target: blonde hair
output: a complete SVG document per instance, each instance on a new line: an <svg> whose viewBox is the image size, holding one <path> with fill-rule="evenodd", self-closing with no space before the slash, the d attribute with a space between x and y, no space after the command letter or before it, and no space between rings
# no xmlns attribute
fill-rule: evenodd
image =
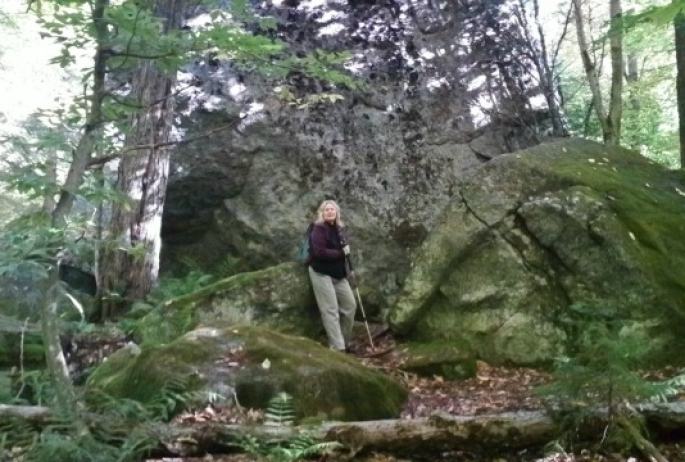
<svg viewBox="0 0 685 462"><path fill-rule="evenodd" d="M336 215L335 224L338 228L342 228L344 225L341 219L340 208L336 202L332 200L324 200L321 204L318 209L316 223L319 224L324 222L323 213L323 209L328 205L332 205L336 211Z"/></svg>

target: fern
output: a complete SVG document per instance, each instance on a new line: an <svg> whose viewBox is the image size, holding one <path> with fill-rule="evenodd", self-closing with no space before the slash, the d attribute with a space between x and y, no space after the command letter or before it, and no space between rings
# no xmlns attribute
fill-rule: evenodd
<svg viewBox="0 0 685 462"><path fill-rule="evenodd" d="M152 414L155 419L169 420L175 415L183 410L200 406L204 407L208 403L215 403L229 400L228 398L218 393L196 390L198 391L185 391L192 387L189 382L194 379L187 377L176 377L166 384L155 398L154 398L145 406Z"/></svg>
<svg viewBox="0 0 685 462"><path fill-rule="evenodd" d="M22 373L17 377L13 379L12 389L16 394L10 398L10 402L14 404L25 404L41 406L52 401L55 396L55 391L47 371L41 370L35 370L33 371L26 371Z"/></svg>
<svg viewBox="0 0 685 462"><path fill-rule="evenodd" d="M227 278L236 274L239 272L240 259L236 257L228 256L216 266L215 273L217 277L222 279Z"/></svg>
<svg viewBox="0 0 685 462"><path fill-rule="evenodd" d="M106 444L96 440L90 436L83 436L79 437L74 435L68 437L61 433L56 432L49 430L45 430L41 435L40 439L30 449L25 455L24 460L32 462L42 462L46 461L55 462L113 462L119 459L119 448ZM131 457L126 460L133 460Z"/></svg>
<svg viewBox="0 0 685 462"><path fill-rule="evenodd" d="M38 434L32 425L27 420L17 417L8 417L0 422L0 454L1 455L15 448L23 448L32 446L38 437Z"/></svg>
<svg viewBox="0 0 685 462"><path fill-rule="evenodd" d="M183 256L179 258L179 262L190 272L199 272L202 270L197 262L197 261L191 258L186 256Z"/></svg>
<svg viewBox="0 0 685 462"><path fill-rule="evenodd" d="M304 433L291 439L275 444L263 441L251 435L245 436L239 444L242 450L250 455L272 461L292 462L308 458L317 455L321 455L328 454L335 450L344 447L338 441L319 441L309 434Z"/></svg>
<svg viewBox="0 0 685 462"><path fill-rule="evenodd" d="M277 443L260 439L251 435L244 436L238 445L243 451L251 455L273 461L291 462L319 455L328 454L337 449L344 447L338 441L320 441L309 433L305 432L294 437ZM279 425L291 425L295 419L295 410L292 396L284 392L280 392L272 398L266 411L266 424Z"/></svg>
<svg viewBox="0 0 685 462"><path fill-rule="evenodd" d="M71 420L55 421L40 433L26 420L19 418L12 418L4 421L0 428L0 460L21 460L27 462L131 462L139 460L142 455L154 447L157 443L148 437L131 432L130 425L119 430L120 437L115 437L111 427L103 423L102 428L93 428L91 433L84 435L77 431Z"/></svg>
<svg viewBox="0 0 685 462"><path fill-rule="evenodd" d="M120 321L120 328L126 332L135 334L143 338L143 346L149 346L167 343L195 327L196 323L194 310L190 307L168 310L164 304L169 300L193 293L214 281L213 276L197 271L191 271L181 278L164 278L160 280L159 287L149 295L145 301L140 301L135 303L128 319Z"/></svg>
<svg viewBox="0 0 685 462"><path fill-rule="evenodd" d="M285 392L280 392L271 399L266 410L266 424L279 426L292 425L295 420L296 415L292 396Z"/></svg>
<svg viewBox="0 0 685 462"><path fill-rule="evenodd" d="M206 399L205 395L199 392L183 393L188 384L186 378L179 378L168 383L151 403L145 405L133 400L115 398L96 390L88 390L84 397L84 402L90 412L96 412L102 417L91 423L88 434L82 434L71 419L55 420L39 434L31 424L22 419L12 419L4 421L0 428L0 456L10 454L13 460L20 454L23 461L88 462L131 462L140 460L142 455L155 448L158 443L142 430L136 432L131 429L145 429L144 423L159 420L167 420L176 412L182 408Z"/></svg>
<svg viewBox="0 0 685 462"><path fill-rule="evenodd" d="M161 278L157 289L150 294L149 299L153 304L159 304L171 299L190 294L208 285L215 280L213 276L198 270L191 270L182 277L178 278Z"/></svg>
<svg viewBox="0 0 685 462"><path fill-rule="evenodd" d="M680 394L685 388L685 372L679 375L655 384L654 385L654 392L650 398L654 402L658 403L663 402L667 402L669 398Z"/></svg>
<svg viewBox="0 0 685 462"><path fill-rule="evenodd" d="M271 458L281 461L294 461L304 459L312 456L326 454L330 453L335 450L343 446L337 441L318 441L310 435L305 433L297 437L283 445L276 447L270 454Z"/></svg>
<svg viewBox="0 0 685 462"><path fill-rule="evenodd" d="M116 420L128 420L139 421L152 420L155 412L138 401L129 399L115 398L97 389L89 389L86 395L86 402L89 409L102 415L114 418Z"/></svg>

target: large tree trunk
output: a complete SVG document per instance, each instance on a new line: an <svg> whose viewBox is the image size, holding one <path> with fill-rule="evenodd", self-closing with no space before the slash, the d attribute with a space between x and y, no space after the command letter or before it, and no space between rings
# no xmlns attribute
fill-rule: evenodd
<svg viewBox="0 0 685 462"><path fill-rule="evenodd" d="M677 66L677 103L679 119L680 155L681 168L685 168L685 14L681 12L674 18L675 34L676 60Z"/></svg>
<svg viewBox="0 0 685 462"><path fill-rule="evenodd" d="M152 60L140 61L135 74L129 99L141 108L132 118L131 132L127 136L125 154L121 160L118 171L117 189L125 194L130 200L126 203L115 203L109 228L109 238L112 242L104 252L101 273L100 293L103 297L99 314L102 320L120 316L133 300L142 298L149 293L157 282L161 244L160 230L167 184L169 161L168 143L173 122L173 100L170 96L176 81L176 76L167 74ZM165 32L180 27L187 0L151 0L154 15L165 19ZM140 253L130 250L137 247L141 249Z"/></svg>

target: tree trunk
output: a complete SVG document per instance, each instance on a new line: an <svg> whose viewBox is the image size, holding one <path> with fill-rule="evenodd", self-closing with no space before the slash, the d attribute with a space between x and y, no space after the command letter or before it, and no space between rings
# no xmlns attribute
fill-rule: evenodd
<svg viewBox="0 0 685 462"><path fill-rule="evenodd" d="M620 145L620 138L622 107L623 57L622 43L623 39L622 9L620 0L610 0L611 27L609 32L610 38L612 73L611 87L608 112L605 108L596 65L590 56L590 50L585 31L584 19L582 13L581 0L573 0L574 12L578 42L582 61L592 96L592 105L602 128L604 143L608 145Z"/></svg>
<svg viewBox="0 0 685 462"><path fill-rule="evenodd" d="M140 109L131 119L131 130L126 139L126 155L121 159L118 171L117 189L125 194L130 200L126 203L115 203L108 232L111 243L103 253L103 262L101 266L101 293L103 298L99 315L101 320L115 318L123 314L133 300L145 297L155 285L158 275L161 244L161 222L167 184L169 161L168 143L173 122L173 100L170 96L177 76L166 73L152 60L140 62L135 73L130 98ZM152 0L152 12L165 20L164 33L180 27L186 0ZM129 250L140 248L140 253Z"/></svg>
<svg viewBox="0 0 685 462"><path fill-rule="evenodd" d="M223 448L233 449L248 436L275 443L284 442L304 433L318 440L337 441L353 454L375 452L405 456L409 454L433 455L438 459L443 452L458 451L489 454L541 447L556 438L561 438L567 431L543 412L530 411L475 416L460 416L437 414L430 417L406 420L388 420L353 422L330 422L317 426L239 425L216 422L173 424L147 422L143 424L146 433L159 442L157 455L174 456L197 456ZM638 410L644 418L648 430L653 438L671 438L674 433L685 429L685 403L675 402L666 404L638 406ZM39 407L0 405L0 426L14 418L22 418L39 428L54 424L56 417L49 408ZM579 441L599 440L610 419L605 411L598 411L573 433ZM134 432L130 421L105 420L97 414L84 414L84 418L91 427L102 426L110 430L124 428ZM643 451L651 451L649 443L637 432L632 436ZM623 417L623 426L630 423Z"/></svg>
<svg viewBox="0 0 685 462"><path fill-rule="evenodd" d="M101 140L103 122L102 111L103 101L105 97L105 81L107 70L109 39L108 25L104 18L106 8L109 4L109 0L96 0L93 5L91 20L95 31L96 49L94 59L92 92L89 103L89 110L83 133L74 150L73 157L57 203L52 213L53 226L62 226L66 221L66 217L70 213L75 197L75 193L83 182L86 170L94 152Z"/></svg>
<svg viewBox="0 0 685 462"><path fill-rule="evenodd" d="M83 182L86 169L96 147L101 140L103 122L102 117L102 104L105 93L105 82L107 54L105 50L109 35L104 16L109 0L96 0L93 5L91 16L96 39L96 49L94 57L93 80L92 92L84 131L74 151L71 163L57 203L51 213L51 226L57 228L63 227L74 202L76 191ZM41 283L41 331L45 347L46 362L56 391L56 406L66 413L74 415L78 425L76 392L71 381L59 337L59 316L58 309L59 270L56 261L48 271L48 275ZM50 204L47 197L46 204Z"/></svg>
<svg viewBox="0 0 685 462"><path fill-rule="evenodd" d="M57 172L57 154L54 150L48 153L48 158L46 161L46 180L52 183L57 184L58 177ZM46 216L50 216L56 205L55 197L56 191L48 190L43 199L42 210Z"/></svg>
<svg viewBox="0 0 685 462"><path fill-rule="evenodd" d="M550 60L543 26L540 19L540 10L538 0L533 0L534 16L538 32L538 38L540 45L540 59L536 63L540 77L540 81L549 110L552 123L553 136L566 136L568 133L565 127L562 119L561 112L557 99L557 93L556 80L554 74L554 69L557 63Z"/></svg>
<svg viewBox="0 0 685 462"><path fill-rule="evenodd" d="M609 140L605 137L605 144L620 146L622 109L623 75L624 68L623 47L623 34L622 11L621 0L610 0L610 8L611 24L609 33L610 37L611 63L612 74L611 79L610 102L606 125L610 134Z"/></svg>
<svg viewBox="0 0 685 462"><path fill-rule="evenodd" d="M681 169L685 167L685 13L680 12L674 19L675 33L676 60L677 68L677 103L679 118L680 157Z"/></svg>
<svg viewBox="0 0 685 462"><path fill-rule="evenodd" d="M591 104L602 126L603 133L606 139L606 131L605 127L606 117L606 113L604 107L596 65L592 60L585 30L584 18L582 13L581 0L573 0L575 24L580 54L592 96Z"/></svg>
<svg viewBox="0 0 685 462"><path fill-rule="evenodd" d="M639 81L640 77L638 61L638 57L635 50L632 50L626 54L626 61L625 80L629 88L633 86ZM640 101L638 97L635 93L635 91L629 91L630 96L628 103L630 109L638 113L640 109ZM627 11L628 16L632 16L636 11L632 8ZM639 149L639 146L631 145L630 147L634 149Z"/></svg>
<svg viewBox="0 0 685 462"><path fill-rule="evenodd" d="M61 346L59 334L58 292L59 284L58 267L54 264L54 268L49 270L49 275L41 284L42 299L41 304L42 309L41 316L41 330L43 341L45 347L46 363L55 392L56 406L67 415L77 415L77 398L75 389L72 383L64 354Z"/></svg>

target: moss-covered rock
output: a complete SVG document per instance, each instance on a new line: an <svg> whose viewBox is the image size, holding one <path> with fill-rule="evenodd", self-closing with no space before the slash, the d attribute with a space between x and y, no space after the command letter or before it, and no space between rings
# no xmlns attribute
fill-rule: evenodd
<svg viewBox="0 0 685 462"><path fill-rule="evenodd" d="M17 366L22 365L26 367L30 367L44 364L45 358L45 354L41 335L38 327L35 323L22 321L9 316L5 316L0 313L0 367Z"/></svg>
<svg viewBox="0 0 685 462"><path fill-rule="evenodd" d="M588 303L614 309L622 320L653 326L653 335L677 343L685 334L682 320L685 315L685 212L685 178L683 173L667 170L632 151L580 140L565 140L502 156L482 166L462 187L416 255L413 267L388 318L393 328L412 339L429 344L436 342L466 343L475 355L492 363L529 365L549 362L564 349L565 334L559 319L572 303ZM668 350L661 350L661 358L668 356Z"/></svg>
<svg viewBox="0 0 685 462"><path fill-rule="evenodd" d="M409 371L424 376L432 376L437 375L450 380L460 380L475 376L477 369L477 363L472 351L466 343L459 345L455 342L438 342L428 344L416 343L408 343L399 348L399 353L403 358L401 369Z"/></svg>
<svg viewBox="0 0 685 462"><path fill-rule="evenodd" d="M217 322L224 322L232 324L258 325L293 335L299 335L315 338L323 332L320 317L305 266L300 263L285 263L262 270L237 274L205 287L191 294L168 301L158 311L140 323L142 329L140 333L144 340L147 334L151 335L160 327L160 323L180 323L190 329L198 325L212 325Z"/></svg>
<svg viewBox="0 0 685 462"><path fill-rule="evenodd" d="M100 389L113 396L130 398L149 403L159 397L161 390L182 388L185 392L194 391L220 394L230 398L235 390L240 405L247 407L264 408L277 392L284 391L293 396L298 415L303 418L315 416L340 420L364 420L396 417L407 395L406 390L392 378L373 370L346 356L328 349L311 340L288 336L255 326L235 326L223 325L219 327L203 327L190 332L169 344L148 349L135 356L125 352L115 354L92 373L88 386Z"/></svg>

